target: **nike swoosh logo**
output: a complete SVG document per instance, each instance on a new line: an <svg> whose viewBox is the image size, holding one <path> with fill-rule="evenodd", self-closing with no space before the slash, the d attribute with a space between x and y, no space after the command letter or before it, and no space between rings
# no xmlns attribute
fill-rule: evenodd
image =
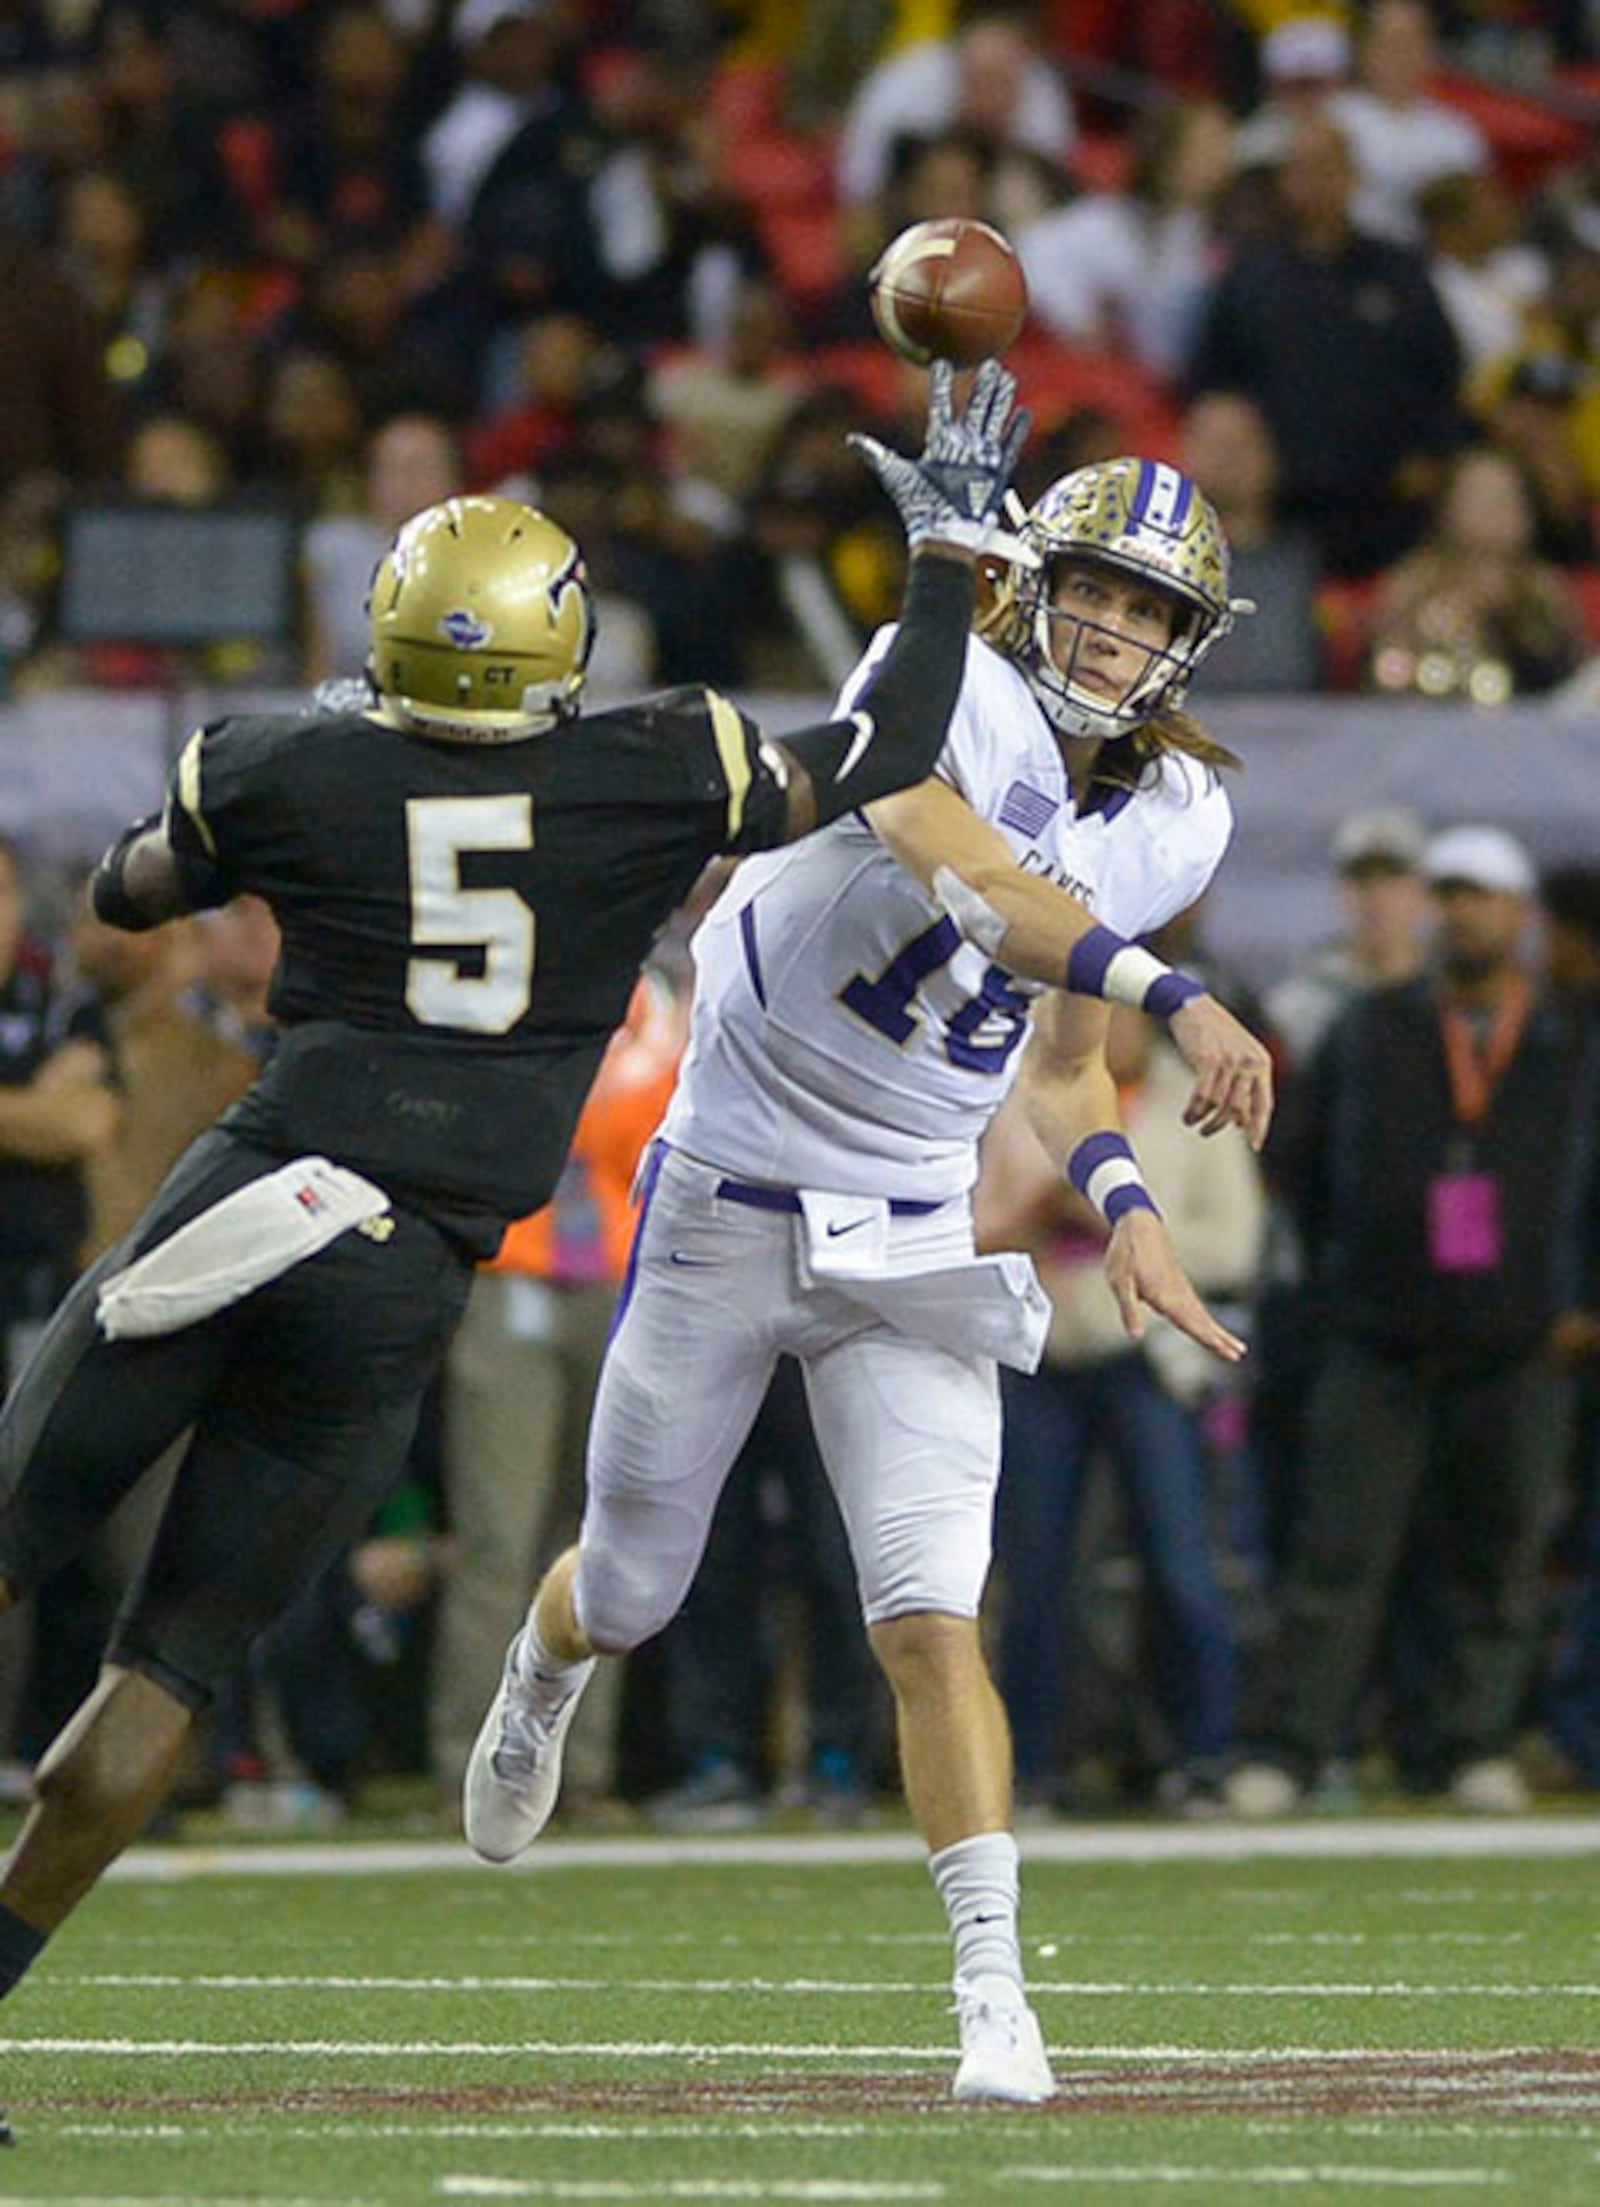
<svg viewBox="0 0 1600 2207"><path fill-rule="evenodd" d="M851 712L848 719L856 734L833 778L836 784L842 782L857 763L876 734L875 721L869 713L859 709Z"/></svg>
<svg viewBox="0 0 1600 2207"><path fill-rule="evenodd" d="M712 1258L703 1258L673 1249L669 1254L669 1262L683 1268L702 1269L715 1268L719 1260Z"/></svg>
<svg viewBox="0 0 1600 2207"><path fill-rule="evenodd" d="M825 1231L828 1238L836 1238L850 1234L871 1223L873 1214L868 1214L862 1217L845 1222L829 1221Z"/></svg>

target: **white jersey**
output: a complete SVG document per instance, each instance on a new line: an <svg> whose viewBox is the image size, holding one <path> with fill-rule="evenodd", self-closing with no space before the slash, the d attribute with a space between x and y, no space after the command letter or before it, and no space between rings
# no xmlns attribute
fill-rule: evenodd
<svg viewBox="0 0 1600 2207"><path fill-rule="evenodd" d="M696 935L692 1039L662 1131L671 1145L739 1177L770 1184L940 1203L966 1191L976 1176L976 1143L1016 1077L1039 984L1012 976L959 934L954 922L859 818L847 818L786 848L745 860ZM1130 938L1156 929L1192 903L1209 883L1231 833L1231 807L1215 776L1189 757L1167 753L1147 787L1111 793L1080 814L1057 739L1016 666L975 637L938 772L1008 842L1020 865L1064 886L1104 924ZM858 697L894 632L882 631L844 687L841 713Z"/></svg>

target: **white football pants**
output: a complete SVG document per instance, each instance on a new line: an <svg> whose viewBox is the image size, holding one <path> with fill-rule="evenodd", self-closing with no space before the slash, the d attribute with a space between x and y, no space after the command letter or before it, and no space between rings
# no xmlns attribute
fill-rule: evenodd
<svg viewBox="0 0 1600 2207"><path fill-rule="evenodd" d="M921 1610L975 1616L989 1565L1000 1436L997 1370L991 1355L958 1353L891 1327L838 1285L804 1285L805 1227L798 1214L752 1208L718 1195L722 1171L658 1146L647 1172L647 1198L596 1401L590 1435L576 1614L595 1647L613 1652L633 1647L666 1626L689 1590L725 1478L747 1435L781 1353L801 1361L819 1447L844 1519L867 1623ZM970 1206L960 1198L925 1216L891 1218L889 1264L931 1270L973 1258Z"/></svg>

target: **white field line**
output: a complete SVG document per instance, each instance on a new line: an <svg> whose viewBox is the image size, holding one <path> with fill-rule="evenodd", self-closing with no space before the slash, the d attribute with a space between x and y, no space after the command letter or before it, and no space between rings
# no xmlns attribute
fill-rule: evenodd
<svg viewBox="0 0 1600 2207"><path fill-rule="evenodd" d="M727 2058L797 2061L944 2063L953 2058L949 2048L924 2044L761 2041L527 2039L497 2040L361 2040L345 2038L224 2040L52 2035L0 2038L0 2056L61 2055L173 2058L294 2057L372 2059L543 2058L657 2061L703 2061ZM1252 2065L1325 2065L1369 2062L1442 2068L1448 2089L1481 2089L1484 2081L1560 2087L1569 2073L1546 2067L1551 2049L1540 2046L1374 2048L1260 2045L1247 2048L1204 2048L1167 2043L1140 2045L1075 2045L1052 2041L1051 2054L1060 2063L1186 2064L1247 2069ZM1527 2069L1452 2080L1460 2064L1486 2060L1526 2062Z"/></svg>
<svg viewBox="0 0 1600 2207"><path fill-rule="evenodd" d="M1589 1816L1455 1820L1420 1816L1413 1818L1356 1818L1251 1826L1081 1825L1026 1831L1021 1838L1029 1862L1110 1863L1390 1857L1432 1859L1600 1857L1600 1818ZM925 1850L913 1831L853 1834L767 1834L671 1838L550 1839L529 1850L516 1864L498 1867L498 1875L519 1875L544 1869L839 1865L922 1860ZM337 1845L318 1842L217 1847L135 1846L107 1874L141 1882L170 1882L210 1876L277 1876L489 1870L463 1843L436 1841L349 1842Z"/></svg>
<svg viewBox="0 0 1600 2207"><path fill-rule="evenodd" d="M118 2141L167 2140L195 2135L288 2139L411 2140L531 2141L615 2145L620 2141L763 2143L775 2140L848 2141L866 2137L926 2140L927 2119L899 2122L814 2119L802 2122L705 2121L684 2119L665 2123L640 2122L626 2116L607 2122L592 2119L507 2122L447 2121L431 2122L292 2123L272 2117L218 2122L213 2111L195 2115L190 2124L98 2122L51 2124L50 2136L64 2138L113 2138Z"/></svg>
<svg viewBox="0 0 1600 2207"><path fill-rule="evenodd" d="M513 2178L464 2174L441 2175L435 2188L447 2197L486 2199L546 2199L620 2201L651 2199L860 2203L938 2200L947 2197L945 2185L935 2182L864 2181L845 2179L666 2179L638 2182L605 2179Z"/></svg>
<svg viewBox="0 0 1600 2207"><path fill-rule="evenodd" d="M1086 2163L1031 2167L1008 2167L999 2172L1000 2181L1049 2185L1205 2185L1284 2187L1353 2185L1365 2188L1472 2189L1504 2186L1514 2181L1510 2173L1487 2169L1435 2170L1318 2164L1291 2164L1254 2168L1176 2164L1100 2165Z"/></svg>
<svg viewBox="0 0 1600 2207"><path fill-rule="evenodd" d="M889 1997L926 1996L940 1988L931 1981L737 1977L527 1976L408 1976L137 1973L93 1973L55 1980L59 1985L117 1989L252 1990L307 1990L431 1994L456 1992L519 1994L589 1993L650 1994ZM1031 1995L1079 1998L1210 1998L1425 1999L1456 1997L1495 1999L1600 1998L1600 1981L1561 1982L1229 1981L1087 1980L1034 1978L1028 1980Z"/></svg>

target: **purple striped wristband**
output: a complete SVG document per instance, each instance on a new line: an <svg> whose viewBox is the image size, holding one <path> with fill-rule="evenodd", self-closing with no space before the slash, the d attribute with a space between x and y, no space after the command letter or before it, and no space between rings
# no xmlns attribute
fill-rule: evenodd
<svg viewBox="0 0 1600 2207"><path fill-rule="evenodd" d="M1183 1005L1206 992L1202 983L1166 964L1149 951L1097 923L1074 943L1068 957L1064 985L1072 992L1128 1005L1163 1020L1169 1020Z"/></svg>
<svg viewBox="0 0 1600 2207"><path fill-rule="evenodd" d="M1143 1180L1127 1139L1118 1132L1103 1130L1085 1137L1074 1149L1068 1161L1068 1177L1075 1188L1114 1226L1125 1212L1143 1208L1159 1218L1160 1212Z"/></svg>

